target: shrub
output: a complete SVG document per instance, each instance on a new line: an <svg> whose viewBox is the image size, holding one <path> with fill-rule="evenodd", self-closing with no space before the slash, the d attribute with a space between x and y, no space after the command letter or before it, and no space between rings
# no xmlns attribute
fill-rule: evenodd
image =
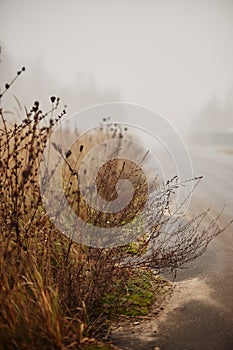
<svg viewBox="0 0 233 350"><path fill-rule="evenodd" d="M169 217L169 235L162 230L167 221L167 213L171 195L179 185L177 177L162 185L155 184L153 190L154 196L151 204L156 209L153 213L145 212L147 222L151 224L149 232L142 232L135 241L125 245L106 249L89 247L76 243L61 233L52 223L43 207L39 181L39 167L43 153L54 127L62 118L67 111L59 111L59 98L51 97L51 110L45 113L41 111L39 102L36 101L30 110L25 112L25 116L22 121L13 125L7 121L7 116L1 104L0 109L1 126L0 131L0 276L1 283L0 302L0 347L6 349L70 349L80 347L86 336L103 336L104 325L108 324L108 319L118 313L130 315L145 314L154 298L150 282L150 272L144 269L139 272L138 268L153 268L159 271L173 270L202 254L211 240L222 231L217 225L216 221L212 222L203 230L200 225L208 213L205 212L187 222L183 217L174 216L173 222ZM97 181L98 190L110 200L114 194L114 185L122 174L133 182L137 195L133 200L134 213L130 208L120 213L116 223L121 225L135 217L144 202L146 183L139 170L132 166L111 162L101 169L101 175ZM72 149L63 155L64 165L63 180L66 195L74 211L87 219L91 217L94 225L103 225L110 219L105 214L93 213L80 198L79 184L76 175L77 166L72 158ZM120 129L112 129L111 123L107 123L102 131L110 137L124 138L124 132ZM0 94L1 103L5 95L16 79L24 71L24 67ZM87 138L84 143L78 145L78 151L83 154L91 144ZM135 223L135 230L141 231L140 221ZM53 176L52 172L46 174L46 182ZM61 152L58 144L52 144L57 152ZM107 194L104 184L109 180Z"/></svg>

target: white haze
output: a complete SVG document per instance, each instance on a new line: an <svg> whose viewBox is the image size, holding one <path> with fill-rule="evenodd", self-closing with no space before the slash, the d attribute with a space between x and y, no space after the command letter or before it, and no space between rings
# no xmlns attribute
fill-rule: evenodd
<svg viewBox="0 0 233 350"><path fill-rule="evenodd" d="M207 128L214 123L219 124L219 119L228 119L232 106L233 84L233 2L229 0L157 0L135 1L126 0L114 1L110 0L60 1L0 0L0 40L3 51L1 70L1 83L20 66L25 65L27 69L26 75L18 85L17 96L24 102L29 103L36 99L45 99L56 92L69 106L72 113L82 108L96 103L121 100L147 106L161 113L185 136L186 132L193 128L194 120L198 120L202 129L202 120L206 119L205 112L214 100L222 112L207 123Z"/></svg>

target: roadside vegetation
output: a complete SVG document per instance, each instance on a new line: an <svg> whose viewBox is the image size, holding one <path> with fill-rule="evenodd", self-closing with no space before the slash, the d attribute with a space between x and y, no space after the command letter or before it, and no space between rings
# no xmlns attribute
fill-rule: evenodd
<svg viewBox="0 0 233 350"><path fill-rule="evenodd" d="M172 194L180 185L177 178L155 186L152 190L156 193L151 204L156 210L152 213L145 213L147 222L151 224L149 231L141 233L135 241L128 244L110 248L95 248L79 244L61 233L52 222L44 209L40 191L39 170L44 151L54 127L66 114L66 110L59 110L59 98L51 96L51 109L45 113L40 108L40 104L37 100L30 110L24 109L18 104L22 118L18 123L9 122L7 112L4 108L4 96L23 72L23 67L10 83L6 83L0 92L0 257L0 349L111 349L111 345L102 345L95 343L108 335L112 319L118 315L134 316L147 315L166 281L158 276L160 272L173 271L204 252L209 242L222 231L217 225L217 218L206 227L201 230L201 224L209 211L207 211L188 221L183 218L174 218L173 227L167 236L162 230L166 221ZM145 180L134 166L112 163L103 170L97 186L100 192L104 192L104 184L108 178L108 192L105 197L112 199L114 185L123 173L133 184L137 194L132 200L133 206L119 214L114 224L120 226L133 219L142 208L147 190ZM62 155L64 162L64 189L67 198L75 213L88 220L91 218L93 225L104 225L108 221L114 222L114 218L92 211L80 197L79 183L76 175L78 165L71 161L75 150ZM124 138L124 131L107 123L102 132L110 138ZM90 145L90 139L78 145L77 152L83 155ZM60 153L59 144L50 145ZM47 173L46 181L52 177L53 173ZM139 222L136 228L141 229Z"/></svg>

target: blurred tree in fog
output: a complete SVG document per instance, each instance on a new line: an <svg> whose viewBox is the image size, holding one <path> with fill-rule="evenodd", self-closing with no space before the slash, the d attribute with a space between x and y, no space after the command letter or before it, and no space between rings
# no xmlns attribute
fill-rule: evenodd
<svg viewBox="0 0 233 350"><path fill-rule="evenodd" d="M198 116L196 120L194 125L192 137L195 142L204 143L223 143L226 136L229 132L233 131L233 87L228 90L228 91L223 101L220 101L217 97L213 95L207 102L203 107Z"/></svg>
<svg viewBox="0 0 233 350"><path fill-rule="evenodd" d="M50 106L50 96L54 95L61 98L61 103L67 106L67 110L70 115L82 109L98 104L107 102L120 101L120 93L118 89L114 87L109 87L105 89L100 88L95 78L91 73L89 76L83 76L82 71L78 74L74 71L74 79L72 84L68 85L64 85L58 83L59 79L54 79L44 68L42 60L38 58L36 65L30 65L25 62L22 63L26 68L26 74L20 79L20 84L16 83L10 91L4 102L8 109L15 112L17 108L17 103L14 97L15 95L22 106L26 105L28 109L33 105L34 101L39 99L41 107L46 111ZM4 86L15 74L20 67L14 67L11 59L5 50L3 45L1 49L0 80L0 88Z"/></svg>

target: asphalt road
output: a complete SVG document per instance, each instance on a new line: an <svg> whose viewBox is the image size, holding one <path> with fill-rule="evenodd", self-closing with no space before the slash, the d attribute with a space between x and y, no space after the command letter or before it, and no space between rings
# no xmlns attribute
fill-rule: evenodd
<svg viewBox="0 0 233 350"><path fill-rule="evenodd" d="M180 303L176 308L169 313L164 321L162 321L159 327L160 346L162 350L233 350L233 224L227 230L215 239L203 255L183 270L178 271L177 278L178 281L197 278L205 283L210 295L206 297L204 289L202 297L190 299ZM191 152L195 175L202 175L205 177L196 190L191 205L192 212L196 213L202 209L211 205L213 216L225 205L224 213L219 221L219 225L223 225L233 218L233 153L228 153L214 149L208 149L204 147L195 147Z"/></svg>

